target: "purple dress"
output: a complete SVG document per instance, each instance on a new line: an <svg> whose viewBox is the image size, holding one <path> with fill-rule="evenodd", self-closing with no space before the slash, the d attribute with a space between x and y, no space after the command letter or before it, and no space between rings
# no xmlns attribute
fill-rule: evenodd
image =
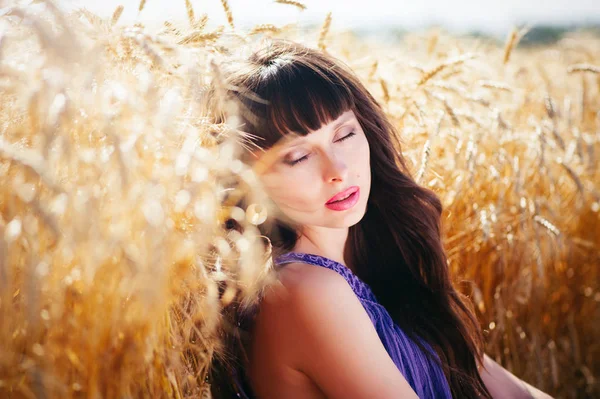
<svg viewBox="0 0 600 399"><path fill-rule="evenodd" d="M386 350L398 368L419 398L424 399L451 399L452 395L446 378L440 366L426 356L422 351L403 331L393 320L386 309L378 302L370 287L344 265L331 259L319 255L299 252L289 252L274 259L274 265L280 265L293 262L300 262L324 267L339 273L348 283L368 314ZM254 397L248 381L243 371L236 371L236 377L238 388L237 398L249 399ZM436 354L425 341L420 342L438 358Z"/></svg>
<svg viewBox="0 0 600 399"><path fill-rule="evenodd" d="M428 358L422 351L403 331L393 320L386 309L378 302L370 287L356 276L349 268L340 263L328 258L319 255L299 252L289 252L273 260L276 265L293 262L301 262L324 267L333 270L341 275L348 283L368 314L386 350L400 371L404 376L419 398L453 398L446 378L440 366ZM423 345L427 348L437 357L435 353L427 343L422 341Z"/></svg>

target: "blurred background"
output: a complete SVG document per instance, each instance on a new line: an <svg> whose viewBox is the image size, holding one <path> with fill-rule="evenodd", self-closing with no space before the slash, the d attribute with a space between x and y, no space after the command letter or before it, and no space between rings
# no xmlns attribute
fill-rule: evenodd
<svg viewBox="0 0 600 399"><path fill-rule="evenodd" d="M275 4L267 0L254 0L251 4L244 0L229 1L237 26L247 28L260 24L277 22L281 24L296 23L306 26L320 26L325 15L331 11L335 17L331 24L331 30L350 29L356 32L392 39L408 31L423 30L436 25L455 34L487 35L503 39L514 25L531 25L533 29L522 41L555 41L563 32L578 29L600 30L600 7L595 0L550 0L520 1L516 0L492 1L459 0L451 2L440 0L397 2L382 0L357 1L333 0L319 1L311 0L303 2L307 7L304 11L294 11L284 4ZM148 0L142 13L138 13L136 1L129 1L130 5L124 9L121 21L133 23L137 21L148 23L165 20L182 21L186 20L184 1L168 2ZM62 0L68 8L84 7L101 16L109 17L118 5L124 4L118 0L95 1L91 0ZM206 13L212 17L207 26L217 26L228 22L219 0L192 1L196 13Z"/></svg>

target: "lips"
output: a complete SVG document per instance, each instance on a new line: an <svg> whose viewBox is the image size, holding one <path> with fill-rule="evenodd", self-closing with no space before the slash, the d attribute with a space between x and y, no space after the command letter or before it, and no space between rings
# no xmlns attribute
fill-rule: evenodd
<svg viewBox="0 0 600 399"><path fill-rule="evenodd" d="M358 190L358 186L351 186L351 187L343 191L342 191L335 195L326 202L326 204L329 204L335 201L337 201L345 198L356 192Z"/></svg>

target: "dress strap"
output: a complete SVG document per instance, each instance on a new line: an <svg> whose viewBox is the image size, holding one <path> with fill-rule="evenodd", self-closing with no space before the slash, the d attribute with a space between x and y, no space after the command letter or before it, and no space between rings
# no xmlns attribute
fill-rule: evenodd
<svg viewBox="0 0 600 399"><path fill-rule="evenodd" d="M346 280L353 290L356 295L364 299L372 301L376 301L375 296L370 287L357 276L346 266L334 260L320 255L300 252L289 252L279 256L273 261L277 265L281 265L287 263L298 262L321 266L333 270L342 276Z"/></svg>

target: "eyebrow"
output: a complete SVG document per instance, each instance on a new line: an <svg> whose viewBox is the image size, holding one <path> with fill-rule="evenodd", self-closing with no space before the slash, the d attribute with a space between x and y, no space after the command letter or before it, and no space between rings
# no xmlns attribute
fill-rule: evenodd
<svg viewBox="0 0 600 399"><path fill-rule="evenodd" d="M333 125L333 133L335 134L340 127L353 120L351 115L337 122ZM290 142L287 143L287 146L295 146L300 144L303 143L308 135L302 136L298 135L298 136L293 138Z"/></svg>

